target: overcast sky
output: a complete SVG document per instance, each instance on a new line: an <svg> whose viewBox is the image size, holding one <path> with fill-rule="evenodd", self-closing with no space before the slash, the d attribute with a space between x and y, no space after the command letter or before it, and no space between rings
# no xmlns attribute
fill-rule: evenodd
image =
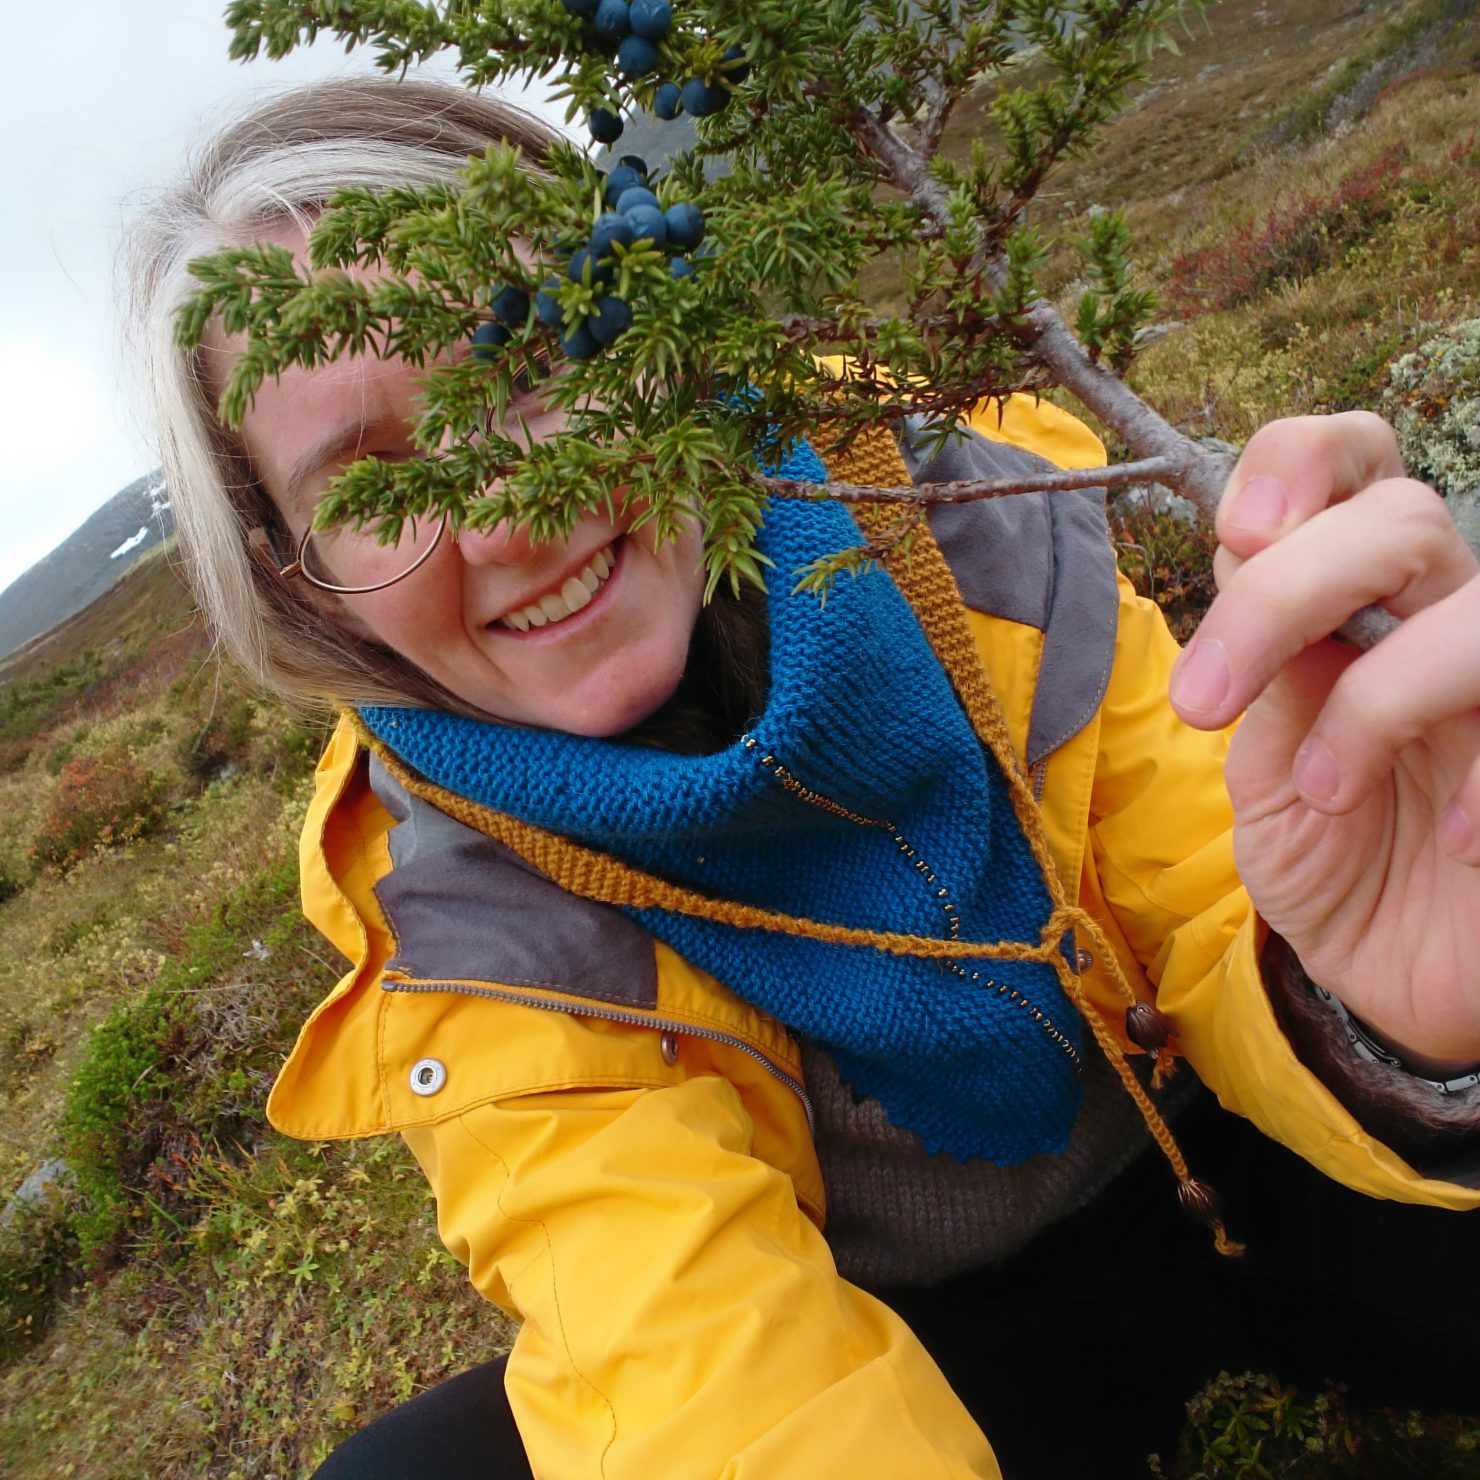
<svg viewBox="0 0 1480 1480"><path fill-rule="evenodd" d="M222 0L71 0L67 5L9 5L4 26L7 68L0 104L3 133L3 301L0 305L0 507L6 516L0 550L0 590L56 545L116 491L157 463L120 353L114 263L131 199L175 173L190 143L259 94L316 76L374 70L366 53L344 54L329 37L283 62L229 63ZM540 109L558 124L559 109Z"/></svg>

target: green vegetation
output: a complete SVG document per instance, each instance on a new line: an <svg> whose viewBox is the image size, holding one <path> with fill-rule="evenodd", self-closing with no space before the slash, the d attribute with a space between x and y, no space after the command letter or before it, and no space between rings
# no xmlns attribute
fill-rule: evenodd
<svg viewBox="0 0 1480 1480"><path fill-rule="evenodd" d="M1360 1411L1351 1406L1340 1387L1328 1386L1316 1394L1304 1393L1267 1374L1221 1374L1188 1403L1188 1422L1172 1464L1154 1461L1150 1473L1187 1480L1337 1480L1348 1476L1362 1480L1471 1480L1480 1475L1480 1438L1471 1419L1430 1418L1416 1412Z"/></svg>
<svg viewBox="0 0 1480 1480"><path fill-rule="evenodd" d="M295 911L293 845L322 731L217 669L164 560L144 562L100 604L0 667L0 1195L9 1195L48 1157L65 1157L73 1175L0 1228L0 1471L19 1480L285 1476L305 1473L340 1437L415 1389L496 1352L510 1334L438 1245L424 1183L399 1141L305 1146L278 1138L262 1119L266 1088L304 1013L339 970ZM1412 410L1413 459L1421 462L1427 427L1464 429L1451 385L1470 362L1480 282L1480 75L1460 57L1387 83L1332 136L1317 126L1295 147L1270 143L1271 98L1296 107L1430 4L1358 8L1323 0L1298 9L1224 0L1161 58L1095 158L1070 161L1038 204L1077 236L1091 234L1093 204L1122 203L1140 261L1124 290L1158 292L1174 329L1146 347L1131 370L1135 385L1185 431L1240 443L1273 415L1380 404L1392 362L1408 355L1388 404ZM1303 1394L1249 1375L1215 1383L1195 1401L1181 1451L1163 1462L1167 1477L1476 1475L1474 1440L1449 1419L1351 1412L1337 1393ZM1212 593L1208 535L1169 514L1132 509L1115 521L1123 566L1186 634ZM1071 318L1083 296L1084 259L1068 251L1049 260L1044 277ZM945 144L959 158L984 115L968 101ZM119 805L84 808L66 793L80 771ZM881 307L896 289L881 274L867 291Z"/></svg>

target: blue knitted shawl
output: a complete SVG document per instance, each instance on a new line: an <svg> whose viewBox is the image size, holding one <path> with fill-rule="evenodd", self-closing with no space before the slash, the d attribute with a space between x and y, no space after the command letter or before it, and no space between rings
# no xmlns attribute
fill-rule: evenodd
<svg viewBox="0 0 1480 1480"><path fill-rule="evenodd" d="M1051 904L993 756L981 745L908 603L883 571L839 580L825 602L788 590L798 566L859 541L857 527L839 504L773 501L759 543L776 567L769 599L771 678L767 706L744 740L716 754L695 756L409 708L366 707L362 720L396 755L437 785L705 894L819 922L945 939L952 905L965 941L1037 940ZM1081 1025L1049 965L983 959L952 964L731 925L655 908L628 909L648 931L752 1004L825 1046L854 1090L881 1100L892 1122L917 1134L927 1149L1008 1165L1063 1148L1082 1098L1073 1063L1028 1012L970 972L1017 990L1080 1048ZM810 449L798 443L781 464L782 475L823 482L827 474ZM780 783L775 767L839 808L894 827L864 826Z"/></svg>

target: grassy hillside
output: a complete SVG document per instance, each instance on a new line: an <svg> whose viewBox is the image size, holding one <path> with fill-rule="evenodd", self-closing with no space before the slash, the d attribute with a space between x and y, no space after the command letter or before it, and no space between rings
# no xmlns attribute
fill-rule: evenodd
<svg viewBox="0 0 1480 1480"><path fill-rule="evenodd" d="M96 605L0 666L0 1160L0 1201L49 1157L65 1157L72 1174L53 1195L12 1214L0 1230L0 1469L7 1476L163 1477L292 1475L370 1414L466 1360L493 1353L507 1334L438 1245L424 1183L398 1142L342 1147L295 1145L268 1132L261 1113L268 1086L301 1021L339 969L296 910L295 840L323 727L291 716L218 666L167 560L145 561Z"/></svg>
<svg viewBox="0 0 1480 1480"><path fill-rule="evenodd" d="M438 1246L425 1187L399 1142L301 1146L275 1136L261 1118L266 1089L302 1018L340 968L296 913L292 846L321 732L219 668L165 559L143 562L106 600L0 665L0 1202L50 1157L66 1158L71 1178L0 1225L0 1472L17 1480L299 1476L351 1428L418 1387L495 1352L510 1334ZM1271 415L1378 403L1388 362L1480 304L1480 33L1473 4L1434 0L1395 4L1222 0L1164 57L1095 160L1072 163L1057 179L1048 209L1072 226L1097 204L1125 204L1170 329L1137 362L1136 383L1186 429L1239 442ZM1480 1462L1445 1421L1389 1421L1240 1379L1204 1396L1169 1475L1477 1474ZM1208 594L1206 539L1167 519L1143 518L1120 529L1128 566L1187 624ZM952 148L989 125L968 105L956 119ZM1072 297L1074 262L1068 253L1054 263L1054 289Z"/></svg>

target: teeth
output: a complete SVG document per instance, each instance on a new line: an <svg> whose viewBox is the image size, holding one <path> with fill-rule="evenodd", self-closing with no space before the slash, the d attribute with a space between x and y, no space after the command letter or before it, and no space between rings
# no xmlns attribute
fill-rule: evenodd
<svg viewBox="0 0 1480 1480"><path fill-rule="evenodd" d="M500 620L505 627L520 632L558 622L585 607L614 569L615 563L607 551L600 551L577 574L564 580L558 592L547 593L526 607L506 613Z"/></svg>

